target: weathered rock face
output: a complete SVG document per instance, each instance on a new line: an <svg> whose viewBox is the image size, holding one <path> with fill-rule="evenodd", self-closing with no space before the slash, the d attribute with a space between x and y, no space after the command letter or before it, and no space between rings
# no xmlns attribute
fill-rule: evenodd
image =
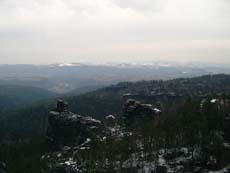
<svg viewBox="0 0 230 173"><path fill-rule="evenodd" d="M116 119L116 117L112 115L109 115L105 117L105 126L108 127L115 127L117 122Z"/></svg>
<svg viewBox="0 0 230 173"><path fill-rule="evenodd" d="M59 149L64 146L71 146L76 145L82 143L86 139L91 136L95 133L100 130L101 126L101 122L90 117L84 117L73 113L68 110L68 104L60 100L57 103L57 107L52 111L49 114L48 122L49 122L47 133L48 142L49 142L51 148L54 149Z"/></svg>
<svg viewBox="0 0 230 173"><path fill-rule="evenodd" d="M127 100L123 107L124 117L128 123L129 124L137 124L145 120L153 120L158 117L161 113L162 112L158 109L153 107L153 105L149 104L143 104L140 102L133 99L128 99L130 100Z"/></svg>

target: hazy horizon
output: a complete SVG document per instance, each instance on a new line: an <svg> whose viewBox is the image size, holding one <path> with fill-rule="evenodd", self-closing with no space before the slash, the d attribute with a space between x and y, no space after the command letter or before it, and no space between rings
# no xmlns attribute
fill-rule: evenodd
<svg viewBox="0 0 230 173"><path fill-rule="evenodd" d="M140 63L162 61L185 63L195 62L210 63L230 64L230 0L176 0L172 1L166 0L60 0L23 0L19 1L13 0L2 0L0 3L0 64L42 64L86 62L97 63L129 63L133 62Z"/></svg>
<svg viewBox="0 0 230 173"><path fill-rule="evenodd" d="M54 65L62 67L67 66L71 67L72 66L88 65L91 66L117 66L121 65L134 66L139 66L137 65L144 66L162 66L166 67L175 66L182 66L187 67L185 66L204 67L202 68L207 67L230 67L230 62L218 62L198 61L192 61L182 62L174 61L160 60L158 61L132 61L134 62L129 61L111 62L112 61L102 62L94 62L88 61L68 62L57 62L37 63L26 62L16 63L0 63L0 66L4 66L4 65L8 66L21 65L29 65L33 66L34 65L43 66L50 65L50 66Z"/></svg>

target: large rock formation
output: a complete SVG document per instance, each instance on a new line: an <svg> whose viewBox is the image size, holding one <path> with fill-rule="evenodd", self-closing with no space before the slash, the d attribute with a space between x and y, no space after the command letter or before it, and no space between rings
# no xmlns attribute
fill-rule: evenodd
<svg viewBox="0 0 230 173"><path fill-rule="evenodd" d="M126 121L127 125L137 126L142 122L146 120L154 120L161 114L161 110L158 109L153 106L154 105L148 104L143 104L140 102L136 100L132 99L128 99L124 105L123 109L125 121Z"/></svg>
<svg viewBox="0 0 230 173"><path fill-rule="evenodd" d="M60 147L55 151L53 151L44 155L43 159L47 159L48 166L50 171L55 173L59 172L68 173L93 172L154 172L158 173L175 172L190 172L203 173L219 169L214 154L215 153L229 153L229 145L227 144L223 146L221 150L213 148L211 152L206 152L208 155L204 157L199 147L183 147L159 149L155 148L149 149L150 143L155 145L154 141L147 140L151 138L141 138L141 129L141 125L151 125L158 122L157 120L162 111L149 104L143 104L135 100L127 100L124 106L124 117L133 129L123 128L123 126L119 126L119 121L116 121L116 117L112 115L108 115L105 119L105 127L102 131L100 121L87 117L83 117L79 115L72 113L68 110L68 104L60 100L59 100L55 109L49 113L49 123L48 136L51 146L55 146ZM229 172L229 166L226 162L225 168L218 172ZM228 122L228 116L226 116L225 121ZM212 102L217 102L213 100Z"/></svg>
<svg viewBox="0 0 230 173"><path fill-rule="evenodd" d="M67 103L62 101L63 100L58 100L57 105L57 107L52 111L49 114L48 122L49 122L47 133L47 137L50 145L52 149L59 149L64 146L70 146L77 145L83 142L89 137L93 135L98 131L99 131L101 126L101 122L90 117L85 117L73 113L68 110L68 105Z"/></svg>
<svg viewBox="0 0 230 173"><path fill-rule="evenodd" d="M105 117L105 126L108 127L115 127L117 122L116 117L112 115L109 115Z"/></svg>

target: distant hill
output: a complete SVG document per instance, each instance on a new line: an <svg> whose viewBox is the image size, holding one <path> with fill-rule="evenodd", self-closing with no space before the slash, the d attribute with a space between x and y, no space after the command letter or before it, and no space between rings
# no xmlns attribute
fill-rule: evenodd
<svg viewBox="0 0 230 173"><path fill-rule="evenodd" d="M73 96L63 97L63 99L69 102L69 107L71 111L85 116L92 116L98 119L103 119L106 115L111 114L120 115L122 112L122 107L125 100L129 98L134 98L147 103L151 103L163 110L172 109L177 106L178 103L190 97L199 100L211 97L218 97L222 95L230 96L230 75L209 75L205 76L192 78L184 78L165 81L158 81L154 80L150 81L128 82L124 82L84 94L77 96ZM12 111L4 111L0 113L0 136L10 138L25 138L43 135L45 131L47 120L48 111L52 109L56 105L54 98L49 100L36 103L29 107Z"/></svg>
<svg viewBox="0 0 230 173"><path fill-rule="evenodd" d="M146 102L154 104L158 107L164 109L169 106L173 107L173 103L175 100L180 101L190 97L200 99L222 95L230 95L230 75L219 74L221 75L208 75L199 77L191 78L183 78L164 81L159 81L155 80L149 81L127 82L123 82L118 84L103 88L78 96L68 97L64 99L69 102L71 110L79 113L85 115L92 115L97 118L101 119L108 114L112 113L117 114L121 113L122 109L122 105L126 99L132 98L140 100Z"/></svg>
<svg viewBox="0 0 230 173"><path fill-rule="evenodd" d="M9 109L21 107L43 99L53 98L54 97L58 95L54 93L40 88L26 86L12 85L0 85L0 109Z"/></svg>
<svg viewBox="0 0 230 173"><path fill-rule="evenodd" d="M216 74L223 73L230 74L230 70L229 65L204 64L200 63L190 64L166 63L155 62L157 63L141 64L73 64L61 64L39 65L0 65L0 84L11 85L20 85L37 87L45 89L56 93L65 94L70 92L75 89L79 90L89 86L107 86L118 83L124 81L131 81L131 82L143 80L166 80L178 78L188 77L192 77L210 74Z"/></svg>

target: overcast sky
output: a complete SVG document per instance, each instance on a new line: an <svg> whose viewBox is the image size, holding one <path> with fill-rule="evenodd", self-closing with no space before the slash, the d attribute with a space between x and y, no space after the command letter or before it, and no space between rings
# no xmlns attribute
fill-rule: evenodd
<svg viewBox="0 0 230 173"><path fill-rule="evenodd" d="M179 61L186 62L190 61L225 62L230 63L230 0L0 0L0 63L50 63L73 62L135 62L166 61Z"/></svg>

